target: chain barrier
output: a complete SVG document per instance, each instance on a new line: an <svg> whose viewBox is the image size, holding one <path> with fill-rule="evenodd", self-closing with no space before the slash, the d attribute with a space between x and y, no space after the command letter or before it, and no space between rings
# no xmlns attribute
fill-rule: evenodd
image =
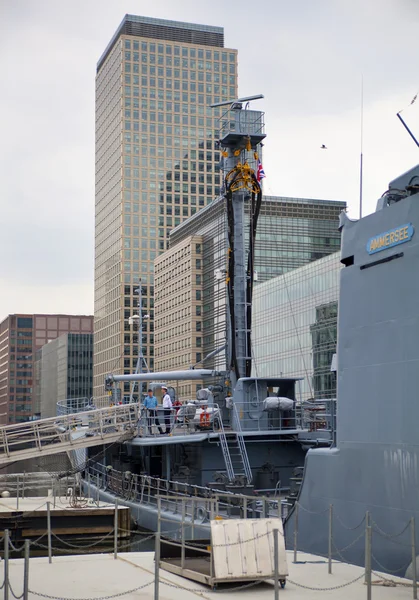
<svg viewBox="0 0 419 600"><path fill-rule="evenodd" d="M411 524L410 519L407 524L401 532L397 534L390 535L385 532L374 522L372 522L372 526L375 531L380 535L396 544L407 547L411 547L411 543L408 543L397 540L396 538L400 537L409 528Z"/></svg>
<svg viewBox="0 0 419 600"><path fill-rule="evenodd" d="M393 570L383 566L374 555L372 552L371 555L373 559L384 572L388 572L390 574L395 574L403 570L405 572L407 568L410 564L411 560L405 565Z"/></svg>
<svg viewBox="0 0 419 600"><path fill-rule="evenodd" d="M241 590L246 589L265 583L265 580L259 580L237 586L224 589L209 590L200 588L190 588L179 585L162 580L160 580L159 583L172 588L190 592L195 593L205 594L212 593L230 593Z"/></svg>
<svg viewBox="0 0 419 600"><path fill-rule="evenodd" d="M154 583L154 579L152 581L132 589L126 591L111 595L99 597L80 598L62 597L55 596L46 594L32 590L29 590L29 593L49 600L111 600L115 598L121 597L125 595L131 594L144 589Z"/></svg>
<svg viewBox="0 0 419 600"><path fill-rule="evenodd" d="M16 515L14 515L11 517L0 517L0 521L21 519L25 518L34 514L47 504L47 502L44 502L43 504L36 508L31 511ZM19 513L20 511L15 509L11 509L11 512L17 512Z"/></svg>
<svg viewBox="0 0 419 600"><path fill-rule="evenodd" d="M337 548L333 539L332 537L332 543L335 549L335 553L332 553L338 555L345 561L343 562L347 562L347 559L344 558L341 553L344 552L353 546L361 539L364 537L365 533L363 530L358 536L356 539L355 539L349 544L343 548L339 549Z"/></svg>
<svg viewBox="0 0 419 600"><path fill-rule="evenodd" d="M114 530L112 530L103 537L100 539L90 544L83 544L79 545L73 544L61 538L52 532L52 536L60 542L67 546L71 548L79 549L90 548L96 546L100 544L105 540L114 535Z"/></svg>
<svg viewBox="0 0 419 600"><path fill-rule="evenodd" d="M14 545L11 539L9 537L9 544L12 550L16 552L22 552L24 549L24 544L19 548L15 546Z"/></svg>
<svg viewBox="0 0 419 600"><path fill-rule="evenodd" d="M349 527L345 525L341 519L338 514L333 514L334 517L336 517L337 521L341 524L343 528L349 531L352 531L357 529L364 524L365 520L365 514L364 516L360 523L357 526L353 527Z"/></svg>
<svg viewBox="0 0 419 600"><path fill-rule="evenodd" d="M23 599L24 593L23 591L21 595L19 595L19 596L15 594L11 585L10 581L9 580L8 585L9 589L13 597L17 600Z"/></svg>
<svg viewBox="0 0 419 600"><path fill-rule="evenodd" d="M316 515L321 515L326 513L329 512L329 507L326 508L326 509L319 511L312 511L304 507L298 502L294 503L305 512L309 514Z"/></svg>
<svg viewBox="0 0 419 600"><path fill-rule="evenodd" d="M336 586L330 587L318 588L320 587L313 587L301 584L292 580L288 578L287 579L288 582L301 588L306 589L313 591L330 591L339 589L347 587L355 583L365 577L365 571L361 575L350 581Z"/></svg>
<svg viewBox="0 0 419 600"><path fill-rule="evenodd" d="M400 581L394 581L393 579L389 579L384 576L380 573L378 573L372 570L371 573L383 582L388 582L386 583L392 584L392 587L400 586L402 587L411 588L413 587L413 583L408 583Z"/></svg>

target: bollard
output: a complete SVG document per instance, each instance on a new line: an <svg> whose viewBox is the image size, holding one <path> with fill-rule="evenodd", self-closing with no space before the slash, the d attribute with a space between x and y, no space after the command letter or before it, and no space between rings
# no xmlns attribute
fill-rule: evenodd
<svg viewBox="0 0 419 600"><path fill-rule="evenodd" d="M23 596L23 600L28 600L29 596L28 597L29 591L29 569L30 547L30 540L25 540L24 547L24 579Z"/></svg>
<svg viewBox="0 0 419 600"><path fill-rule="evenodd" d="M48 545L48 561L51 565L52 561L52 551L51 530L51 507L50 502L47 502L47 523Z"/></svg>
<svg viewBox="0 0 419 600"><path fill-rule="evenodd" d="M4 544L4 600L9 600L9 531L7 528L4 532L4 536L3 540Z"/></svg>
<svg viewBox="0 0 419 600"><path fill-rule="evenodd" d="M412 570L413 592L413 599L416 600L417 598L417 581L416 558L416 551L415 528L415 519L413 516L411 519L411 533L412 555Z"/></svg>
<svg viewBox="0 0 419 600"><path fill-rule="evenodd" d="M332 575L332 553L333 525L333 506L334 505L330 504L329 509L329 530L328 551L328 573Z"/></svg>
<svg viewBox="0 0 419 600"><path fill-rule="evenodd" d="M366 573L365 573L367 588L367 600L371 600L371 596L372 592L371 585L372 576L371 569L371 563L372 541L372 528L369 524L366 528L366 548L365 565L365 569Z"/></svg>
<svg viewBox="0 0 419 600"><path fill-rule="evenodd" d="M160 533L155 533L155 567L154 590L154 600L159 600L159 574L160 552Z"/></svg>
<svg viewBox="0 0 419 600"><path fill-rule="evenodd" d="M117 559L117 554L118 534L118 500L116 497L115 501L114 522L114 559Z"/></svg>
<svg viewBox="0 0 419 600"><path fill-rule="evenodd" d="M298 529L298 518L299 506L297 501L295 504L295 514L294 535L294 563L298 562L297 561L297 549Z"/></svg>
<svg viewBox="0 0 419 600"><path fill-rule="evenodd" d="M279 600L279 575L278 571L279 559L279 538L278 540L279 531L277 528L273 529L274 553L274 599Z"/></svg>

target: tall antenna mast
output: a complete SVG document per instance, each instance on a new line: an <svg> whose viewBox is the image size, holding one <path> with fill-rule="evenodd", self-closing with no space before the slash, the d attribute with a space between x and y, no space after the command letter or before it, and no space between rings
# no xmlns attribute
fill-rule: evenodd
<svg viewBox="0 0 419 600"><path fill-rule="evenodd" d="M361 112L360 135L360 180L359 203L359 218L362 219L363 197L363 107L364 103L363 92L363 74L361 77Z"/></svg>

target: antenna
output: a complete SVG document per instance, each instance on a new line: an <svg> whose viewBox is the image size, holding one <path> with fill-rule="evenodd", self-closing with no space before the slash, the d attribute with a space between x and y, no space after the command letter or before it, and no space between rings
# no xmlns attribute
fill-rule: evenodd
<svg viewBox="0 0 419 600"><path fill-rule="evenodd" d="M407 131L414 141L417 146L419 147L419 143L418 142L414 135L407 125L403 119L400 114L401 111L397 113L397 116Z"/></svg>
<svg viewBox="0 0 419 600"><path fill-rule="evenodd" d="M257 94L259 95L250 96L221 102L209 105L212 108L223 106L227 106L232 105L238 103L249 102L253 100L263 99L265 95L261 94Z"/></svg>
<svg viewBox="0 0 419 600"><path fill-rule="evenodd" d="M361 77L361 112L360 135L360 181L359 204L359 217L361 220L362 216L363 192L363 107L364 103L363 94L363 74Z"/></svg>

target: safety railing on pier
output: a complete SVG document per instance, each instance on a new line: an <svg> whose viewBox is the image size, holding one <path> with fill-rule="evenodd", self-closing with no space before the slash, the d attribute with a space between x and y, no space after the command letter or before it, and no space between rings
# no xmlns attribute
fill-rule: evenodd
<svg viewBox="0 0 419 600"><path fill-rule="evenodd" d="M72 414L30 422L15 424L0 428L0 464L6 464L12 461L21 460L38 456L45 456L116 441L135 435L138 416L138 409L136 405L122 405Z"/></svg>

